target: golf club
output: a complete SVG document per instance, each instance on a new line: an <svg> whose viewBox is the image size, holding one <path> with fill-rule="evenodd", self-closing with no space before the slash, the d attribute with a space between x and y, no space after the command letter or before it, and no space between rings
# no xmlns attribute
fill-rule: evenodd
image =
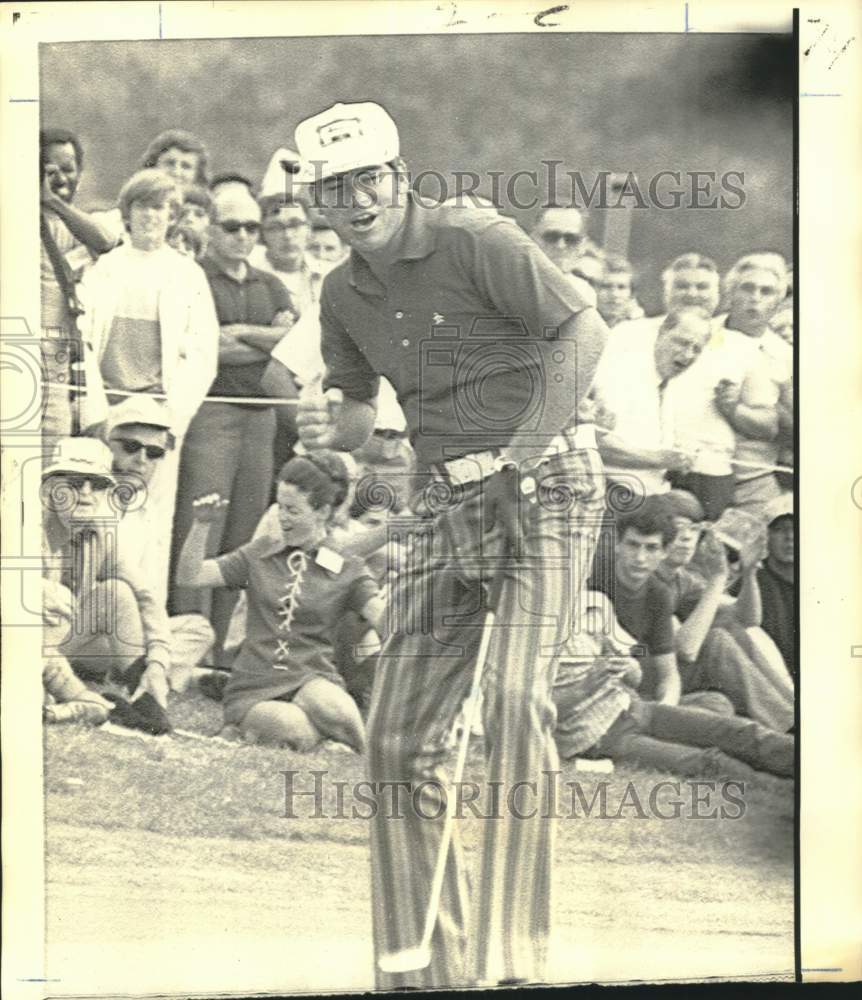
<svg viewBox="0 0 862 1000"><path fill-rule="evenodd" d="M463 776L471 731L476 720L482 676L489 646L504 575L502 562L496 569L491 583L486 614L484 619L480 644L475 663L471 686L466 702L465 721L452 778L446 799L446 814L433 875L422 937L418 945L381 955L377 965L382 971L392 974L419 970L427 967L431 961L431 943L437 916L454 821L457 795L456 790Z"/></svg>

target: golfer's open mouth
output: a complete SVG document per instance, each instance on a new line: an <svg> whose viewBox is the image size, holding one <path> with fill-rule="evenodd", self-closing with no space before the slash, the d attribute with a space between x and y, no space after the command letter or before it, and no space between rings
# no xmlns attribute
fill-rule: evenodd
<svg viewBox="0 0 862 1000"><path fill-rule="evenodd" d="M354 231L361 232L366 232L372 227L376 220L377 216L372 213L364 213L354 216L351 220L351 227Z"/></svg>

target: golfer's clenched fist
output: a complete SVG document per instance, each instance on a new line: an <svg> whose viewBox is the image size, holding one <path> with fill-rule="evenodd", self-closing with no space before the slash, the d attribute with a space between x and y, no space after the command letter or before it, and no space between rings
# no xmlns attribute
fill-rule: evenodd
<svg viewBox="0 0 862 1000"><path fill-rule="evenodd" d="M336 439L338 418L343 401L343 394L340 389L332 388L322 393L318 384L308 389L304 389L299 398L296 420L300 439L304 446L309 449L332 448Z"/></svg>

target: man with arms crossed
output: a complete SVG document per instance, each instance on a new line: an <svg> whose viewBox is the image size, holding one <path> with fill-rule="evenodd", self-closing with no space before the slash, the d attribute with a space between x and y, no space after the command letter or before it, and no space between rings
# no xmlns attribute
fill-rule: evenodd
<svg viewBox="0 0 862 1000"><path fill-rule="evenodd" d="M538 782L557 767L552 689L554 653L570 628L567 611L589 568L603 505L601 468L591 427L569 428L579 399L587 393L606 340L606 325L566 278L516 225L493 212L461 206L425 209L410 197L395 124L379 105L339 105L300 124L295 135L300 156L315 171L314 189L326 219L352 249L351 257L325 277L321 297L322 351L327 367L326 398L304 398L297 417L305 446L356 449L372 430L379 375L389 378L404 411L420 468L427 475L429 507L450 489L453 498L430 524L431 558L420 559L391 600L430 627L410 632L393 626L378 664L368 728L369 776L372 782L415 786L436 777L456 715L467 692L481 631L481 585L502 555L501 536L513 539L485 669L484 717L489 779L509 794L518 782ZM469 901L457 843L450 851L429 967L409 973L377 974L378 987L391 989L542 980L549 933L552 827L546 818L516 819L506 807L484 828L473 898ZM373 931L376 957L420 943L442 822L421 818L442 813L434 808L392 810L382 789L377 816L371 820ZM518 507L519 491L532 489L537 500L526 519ZM569 494L569 503L551 503L548 479ZM543 455L554 442L560 452L539 468Z"/></svg>

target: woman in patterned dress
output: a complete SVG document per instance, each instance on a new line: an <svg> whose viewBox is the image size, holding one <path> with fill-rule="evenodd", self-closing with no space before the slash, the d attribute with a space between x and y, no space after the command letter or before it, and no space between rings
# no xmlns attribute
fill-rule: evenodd
<svg viewBox="0 0 862 1000"><path fill-rule="evenodd" d="M347 495L349 479L345 462L334 452L318 451L313 454L294 457L283 466L276 483L281 537L263 536L217 558L204 558L209 525L222 514L227 502L213 494L195 500L195 520L180 556L176 578L181 585L195 587L245 587L248 599L247 632L224 693L225 722L238 725L246 739L287 745L306 752L328 737L363 751L366 734L361 716L334 664L332 640L340 618L351 609L376 626L381 618L382 607L375 580L361 559L340 554L326 545L334 515Z"/></svg>

